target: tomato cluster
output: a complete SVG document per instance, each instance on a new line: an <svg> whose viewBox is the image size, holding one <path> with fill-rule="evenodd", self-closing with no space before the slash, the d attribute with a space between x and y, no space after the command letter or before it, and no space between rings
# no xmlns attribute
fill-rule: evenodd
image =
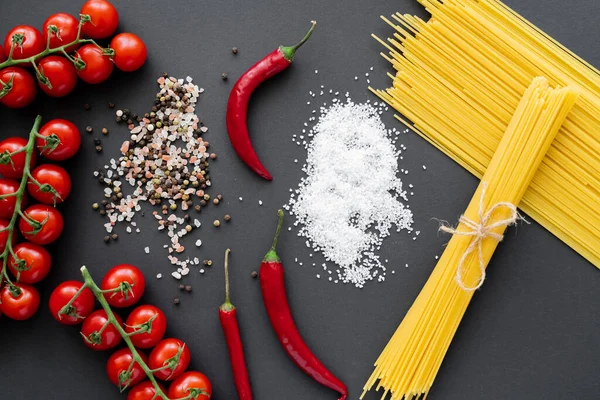
<svg viewBox="0 0 600 400"><path fill-rule="evenodd" d="M30 25L18 25L9 31L4 41L4 46L0 45L0 64L11 58L0 71L0 103L12 108L21 108L31 104L36 94L36 80L32 75L36 76L40 89L50 97L62 97L71 93L77 84L78 78L89 84L97 84L106 80L112 73L115 66L123 71L130 72L139 69L146 61L147 51L144 42L137 36L131 33L122 33L115 36L106 49L100 47L92 40L81 40L85 37L92 39L105 39L113 35L117 28L119 17L116 9L108 0L88 0L80 10L81 20L67 13L53 14L46 20L41 31ZM15 61L27 59L35 58L35 70L29 62L23 64L28 69L13 65ZM65 48L64 54L59 48L71 43L75 43ZM80 28L82 33L77 36Z"/></svg>
<svg viewBox="0 0 600 400"><path fill-rule="evenodd" d="M194 371L186 371L190 362L190 350L184 342L175 338L164 338L166 332L167 320L163 311L152 305L144 304L136 307L129 314L124 323L120 316L110 309L116 322L130 339L141 359L152 372L155 378L165 382L172 382L167 392L160 383L161 389L172 399L190 397L199 400L208 400L212 393L211 383L204 374ZM67 281L59 285L51 294L49 308L54 318L62 324L69 325L82 323L81 332L85 345L95 350L106 350L115 348L124 341L119 329L109 320L106 309L95 310L94 293L80 281ZM106 369L109 380L121 390L129 389L127 400L148 400L155 399L155 389L141 366L136 362L129 347L124 347L112 354L107 363ZM139 302L145 290L145 279L142 273L137 267L127 264L121 264L109 269L96 293L104 298L110 307L123 308L132 306ZM150 351L148 355L141 350Z"/></svg>
<svg viewBox="0 0 600 400"><path fill-rule="evenodd" d="M31 155L29 166L30 171L27 176L23 176L26 168L26 148L28 140L18 137L10 137L0 142L0 159L4 159L0 166L0 196L11 195L0 199L0 228L8 228L15 212L21 212L22 216L16 221L10 245L13 251L7 251L7 268L15 280L10 283L2 281L0 292L0 312L10 318L18 320L24 320L32 317L39 307L40 299L37 289L32 285L41 281L48 275L51 267L51 256L43 246L52 243L61 235L63 228L63 217L54 205L64 201L69 195L71 188L71 181L69 175L65 169L57 165L45 163L36 167L37 155L34 149ZM58 119L47 122L39 131L35 144L41 155L50 160L61 161L71 157L79 150L81 140L79 131L75 125L65 120ZM27 185L20 204L22 210L16 210L17 198L14 194L18 192L22 181ZM4 252L8 243L9 230L0 232L0 252ZM17 244L17 227L24 241Z"/></svg>

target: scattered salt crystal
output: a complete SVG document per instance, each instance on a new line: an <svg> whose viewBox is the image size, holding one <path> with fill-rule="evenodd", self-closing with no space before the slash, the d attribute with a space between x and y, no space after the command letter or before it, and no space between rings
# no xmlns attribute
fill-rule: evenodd
<svg viewBox="0 0 600 400"><path fill-rule="evenodd" d="M200 272L202 274L204 274L205 270L204 269L200 269L199 273Z"/></svg>
<svg viewBox="0 0 600 400"><path fill-rule="evenodd" d="M149 254L150 252L150 248L149 247L145 247L144 250L146 254Z"/></svg>
<svg viewBox="0 0 600 400"><path fill-rule="evenodd" d="M242 197L239 197L239 200L240 202L244 200L243 199Z"/></svg>
<svg viewBox="0 0 600 400"><path fill-rule="evenodd" d="M159 272L156 276L157 279L161 279L162 278L162 274L160 273Z"/></svg>
<svg viewBox="0 0 600 400"><path fill-rule="evenodd" d="M262 200L259 200L258 202L259 206L262 206L263 204Z"/></svg>
<svg viewBox="0 0 600 400"><path fill-rule="evenodd" d="M174 278L179 280L182 277L180 273L176 271L173 271L171 274Z"/></svg>
<svg viewBox="0 0 600 400"><path fill-rule="evenodd" d="M424 171L425 170L428 168L424 165L422 166Z"/></svg>
<svg viewBox="0 0 600 400"><path fill-rule="evenodd" d="M202 242L199 238L195 243L196 246L199 247L202 245Z"/></svg>
<svg viewBox="0 0 600 400"><path fill-rule="evenodd" d="M306 238L308 246L322 253L326 259L339 265L338 278L344 283L351 283L361 289L368 280L383 280L384 267L376 253L394 225L397 230L412 231L413 215L406 204L407 196L398 177L398 152L391 139L394 134L386 129L379 116L384 105L356 104L347 99L347 103L338 102L328 108L322 106L319 120L311 132L313 139L304 145L307 150L307 161L302 170L306 175L299 184L297 198L292 194L288 203L296 220L294 224L301 226L298 235Z"/></svg>

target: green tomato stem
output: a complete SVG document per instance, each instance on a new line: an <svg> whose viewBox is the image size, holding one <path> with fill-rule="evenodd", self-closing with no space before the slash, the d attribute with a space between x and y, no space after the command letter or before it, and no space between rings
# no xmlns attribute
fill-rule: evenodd
<svg viewBox="0 0 600 400"><path fill-rule="evenodd" d="M15 234L14 230L19 217L21 214L21 208L23 199L27 186L31 165L32 155L35 148L35 141L42 121L42 117L38 115L35 120L34 124L29 134L29 138L27 144L24 148L17 151L15 153L25 152L25 162L23 174L18 190L13 194L16 198L15 205L15 209L7 227L8 233L6 245L4 250L0 255L0 259L2 259L2 271L1 276L5 279L9 286L13 286L13 283L8 273L8 268L7 270L9 254L14 254L12 246L12 240Z"/></svg>
<svg viewBox="0 0 600 400"><path fill-rule="evenodd" d="M151 370L143 360L135 347L131 341L129 335L118 322L101 289L97 286L88 270L84 265L80 269L86 286L92 291L107 315L109 321L116 329L122 337L131 352L134 362L137 362L151 382L155 390L155 398L157 399L170 400L161 389Z"/></svg>
<svg viewBox="0 0 600 400"><path fill-rule="evenodd" d="M65 54L70 61L75 62L74 59L67 54L66 49L72 46L80 44L92 43L102 49L93 39L81 39L81 33L82 25L88 21L85 16L81 16L76 39L70 43L54 48L50 48L50 43L49 39L45 50L37 54L27 58L17 60L13 59L13 55L16 45L14 41L7 60L0 64L0 70L12 66L29 63L35 63L39 59L52 54L59 53ZM50 38L49 34L47 38Z"/></svg>

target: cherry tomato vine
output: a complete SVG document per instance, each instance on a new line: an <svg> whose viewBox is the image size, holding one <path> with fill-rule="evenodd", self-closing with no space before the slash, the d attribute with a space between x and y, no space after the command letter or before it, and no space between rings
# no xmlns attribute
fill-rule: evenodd
<svg viewBox="0 0 600 400"><path fill-rule="evenodd" d="M86 266L82 266L80 270L84 281L80 289L58 312L59 316L63 315L73 317L73 304L81 294L87 291L91 291L102 307L104 324L95 331L87 334L81 333L88 346L93 343L100 344L102 333L109 329L118 332L128 349L127 354L131 359L126 370L118 371L118 385L122 391L128 388L139 381L139 376L135 376L138 381L132 383L134 371L141 369L148 379L154 390L154 399L173 400L197 400L210 398L210 388L205 389L187 386L184 397L168 398L162 385L158 382L157 377L168 380L183 372L189 362L189 351L181 341L173 355L161 364L152 369L150 368L148 358L138 350L132 340L133 336L152 332L154 318L150 318L147 322L137 325L123 325L122 319L113 312L109 303L110 295L117 293L122 295L135 289L135 283L125 285L118 283L114 288L102 289L96 284Z"/></svg>
<svg viewBox="0 0 600 400"><path fill-rule="evenodd" d="M2 270L0 276L1 279L5 280L12 295L17 298L20 295L21 289L13 283L8 272L8 261L11 256L16 260L20 260L13 248L15 236L15 228L20 217L29 222L34 230L40 230L43 226L44 222L40 223L29 218L22 210L22 205L29 181L38 185L39 190L47 193L54 190L50 185L45 186L34 180L30 181L32 159L35 149L35 145L36 139L40 137L39 130L42 119L39 115L35 121L29 135L29 138L26 145L20 149L13 152L6 151L0 154L0 164L4 165L13 163L12 157L20 153L25 153L25 159L22 178L19 186L16 192L4 194L0 195L0 199L5 199L11 197L15 198L14 210L7 226L0 230L0 234L6 232L6 245L0 256L2 260Z"/></svg>
<svg viewBox="0 0 600 400"><path fill-rule="evenodd" d="M12 44L6 61L0 63L0 70L9 67L25 64L31 64L40 83L44 85L50 90L53 88L51 82L44 74L43 69L38 68L36 60L46 56L58 53L62 53L75 67L79 71L86 69L86 62L80 57L74 57L69 54L68 50L75 48L81 44L91 43L101 50L103 55L111 57L115 55L114 49L108 48L104 48L97 44L94 39L87 39L81 38L83 25L92 22L90 15L85 14L81 14L75 40L71 42L58 47L53 47L51 39L59 32L57 25L47 25L47 41L45 50L26 58L18 59L13 58L13 54L16 48L23 45L25 37L23 33L15 33L12 37ZM9 93L13 86L13 76L6 82L0 80L0 99Z"/></svg>

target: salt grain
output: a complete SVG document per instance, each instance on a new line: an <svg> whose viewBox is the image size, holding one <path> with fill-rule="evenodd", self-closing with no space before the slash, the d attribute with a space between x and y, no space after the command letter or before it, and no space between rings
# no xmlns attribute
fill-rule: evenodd
<svg viewBox="0 0 600 400"><path fill-rule="evenodd" d="M405 204L407 197L398 174L398 152L391 139L393 133L385 128L379 116L383 106L364 104L355 104L349 100L345 104L338 102L328 108L322 107L320 119L312 131L313 139L307 145L307 161L303 169L306 175L299 184L297 199L292 194L288 203L297 219L295 225L300 225L299 236L305 237L309 246L323 254L326 260L336 263L339 267L338 278L345 283L351 283L360 288L368 281L375 279L382 281L384 268L376 252L393 227L398 231L403 230L412 231L413 214Z"/></svg>

